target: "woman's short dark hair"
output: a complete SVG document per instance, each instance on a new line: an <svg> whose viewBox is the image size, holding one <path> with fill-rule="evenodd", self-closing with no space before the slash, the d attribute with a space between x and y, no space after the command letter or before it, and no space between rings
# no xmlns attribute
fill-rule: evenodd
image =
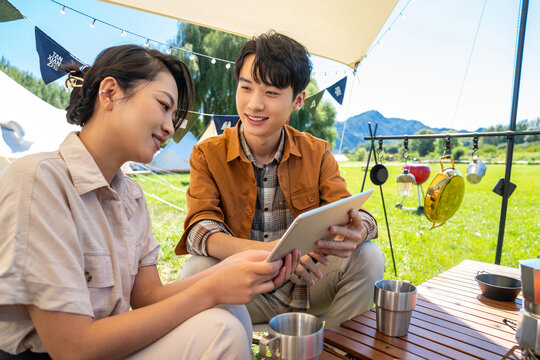
<svg viewBox="0 0 540 360"><path fill-rule="evenodd" d="M101 81L108 76L113 77L118 83L120 87L125 94L127 99L134 95L136 87L142 83L153 81L161 71L169 71L175 80L178 90L178 110L174 122L175 130L186 117L188 112L193 106L195 97L193 84L191 76L185 64L174 56L165 54L153 49L148 49L135 45L123 45L108 48L100 53L91 67L87 67L81 70L73 63L63 67L62 70L73 75L84 79L81 87L75 87L71 93L69 104L66 108L67 112L66 116L69 123L83 126L92 116Z"/></svg>
<svg viewBox="0 0 540 360"><path fill-rule="evenodd" d="M262 82L267 85L276 87L281 89L291 86L293 90L293 98L306 88L309 83L312 66L307 49L302 45L293 39L285 35L273 31L269 31L246 42L240 51L236 59L234 71L236 79L239 80L241 69L247 56L253 54L255 55L252 72L253 79L257 82Z"/></svg>

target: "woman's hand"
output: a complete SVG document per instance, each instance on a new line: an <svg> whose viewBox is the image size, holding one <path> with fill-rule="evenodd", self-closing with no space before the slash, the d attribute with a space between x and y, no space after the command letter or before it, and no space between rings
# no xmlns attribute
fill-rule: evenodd
<svg viewBox="0 0 540 360"><path fill-rule="evenodd" d="M262 250L247 250L228 257L212 268L212 273L207 277L200 280L206 282L215 299L217 304L245 304L250 302L256 296L262 293L269 292L275 288L274 279L277 279L277 283L284 279L290 271L287 266L283 266L284 261L280 260L269 263L264 262L270 252Z"/></svg>

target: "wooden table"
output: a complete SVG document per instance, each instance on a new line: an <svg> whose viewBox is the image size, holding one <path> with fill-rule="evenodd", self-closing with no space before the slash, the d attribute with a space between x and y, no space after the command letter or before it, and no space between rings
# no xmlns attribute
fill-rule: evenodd
<svg viewBox="0 0 540 360"><path fill-rule="evenodd" d="M343 323L337 328L325 330L325 343L361 359L457 359L461 360L476 359L489 359L498 360L504 357L512 347L516 345L515 328L522 302L521 295L513 302L501 302L488 299L483 296L474 278L478 271L483 271L520 278L519 269L466 260L460 264L417 286L417 303L413 313L408 335L401 337L390 337L382 334L376 330L376 315L374 309Z"/></svg>

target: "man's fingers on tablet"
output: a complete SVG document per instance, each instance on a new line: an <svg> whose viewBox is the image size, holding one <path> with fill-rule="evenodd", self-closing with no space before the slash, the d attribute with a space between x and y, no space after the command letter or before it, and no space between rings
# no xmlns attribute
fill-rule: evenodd
<svg viewBox="0 0 540 360"><path fill-rule="evenodd" d="M336 240L351 239L356 241L356 239L361 237L361 232L362 228L348 227L332 226L330 229L330 233L336 236Z"/></svg>
<svg viewBox="0 0 540 360"><path fill-rule="evenodd" d="M314 263L316 263L318 262L326 266L330 263L327 257L324 255L318 252L315 251L308 254L314 261Z"/></svg>

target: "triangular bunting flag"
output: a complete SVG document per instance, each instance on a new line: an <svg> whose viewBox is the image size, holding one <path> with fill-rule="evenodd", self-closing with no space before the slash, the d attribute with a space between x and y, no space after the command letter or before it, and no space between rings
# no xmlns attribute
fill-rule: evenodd
<svg viewBox="0 0 540 360"><path fill-rule="evenodd" d="M346 76L340 80L326 89L339 104L342 105L347 81L347 77Z"/></svg>
<svg viewBox="0 0 540 360"><path fill-rule="evenodd" d="M45 84L52 82L65 75L65 73L59 69L61 65L70 63L72 60L80 67L84 64L71 54L65 49L48 36L37 27L35 27L36 49L38 53L40 61L40 69L42 78Z"/></svg>
<svg viewBox="0 0 540 360"><path fill-rule="evenodd" d="M196 122L199 117L199 114L197 113L188 112L188 113L185 119L184 118L182 122L180 125L176 130L172 137L175 142L179 143L181 140L190 129L195 122Z"/></svg>
<svg viewBox="0 0 540 360"><path fill-rule="evenodd" d="M315 114L316 108L322 97L325 90L323 90L318 93L309 97L304 100L304 108L308 110L312 115L313 117Z"/></svg>
<svg viewBox="0 0 540 360"><path fill-rule="evenodd" d="M236 125L239 119L239 115L213 115L213 120L215 124L216 130L218 135L221 135L226 128L237 126Z"/></svg>
<svg viewBox="0 0 540 360"><path fill-rule="evenodd" d="M0 0L0 22L6 22L21 19L25 17L8 1L6 0Z"/></svg>

